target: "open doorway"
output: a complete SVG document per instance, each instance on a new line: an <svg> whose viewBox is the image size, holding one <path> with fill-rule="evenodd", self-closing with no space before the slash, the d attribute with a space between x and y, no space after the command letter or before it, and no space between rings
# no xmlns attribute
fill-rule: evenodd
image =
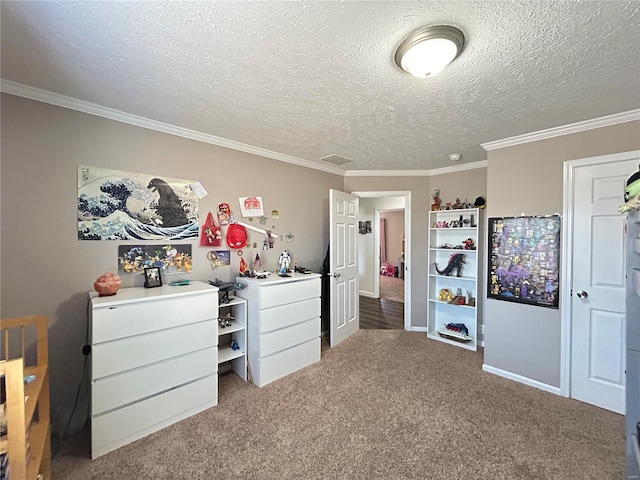
<svg viewBox="0 0 640 480"><path fill-rule="evenodd" d="M410 192L382 192L352 192L359 197L359 221L360 231L357 242L359 277L359 296L360 328L404 329L410 330L410 262Z"/></svg>
<svg viewBox="0 0 640 480"><path fill-rule="evenodd" d="M404 226L405 210L401 209L380 210L379 215L380 220L378 224L380 241L379 252L374 252L374 256L379 255L380 269L378 278L379 284L379 296L380 300L386 300L404 304L404 245L405 241Z"/></svg>

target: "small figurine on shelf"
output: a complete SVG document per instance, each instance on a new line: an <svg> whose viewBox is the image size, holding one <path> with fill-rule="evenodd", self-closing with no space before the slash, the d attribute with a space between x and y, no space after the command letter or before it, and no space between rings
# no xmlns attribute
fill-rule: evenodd
<svg viewBox="0 0 640 480"><path fill-rule="evenodd" d="M468 238L462 242L464 246L464 249L469 250L475 250L475 243L473 239L472 238Z"/></svg>
<svg viewBox="0 0 640 480"><path fill-rule="evenodd" d="M279 275L282 276L286 276L289 269L291 259L290 256L289 252L287 250L283 250L281 254L280 253L279 264Z"/></svg>
<svg viewBox="0 0 640 480"><path fill-rule="evenodd" d="M453 299L453 295L451 291L446 288L444 288L439 291L438 297L439 301L448 302L452 300Z"/></svg>
<svg viewBox="0 0 640 480"><path fill-rule="evenodd" d="M437 263L434 263L437 273L441 275L450 275L455 268L456 272L456 276L459 277L461 276L461 271L464 263L465 263L463 254L453 254L451 255L447 266L444 270L440 270Z"/></svg>
<svg viewBox="0 0 640 480"><path fill-rule="evenodd" d="M472 306L470 307L475 307L475 299L472 295L472 294L471 290L467 290L467 305Z"/></svg>
<svg viewBox="0 0 640 480"><path fill-rule="evenodd" d="M234 339L231 341L230 348L235 351L240 349L240 347L236 339Z"/></svg>
<svg viewBox="0 0 640 480"><path fill-rule="evenodd" d="M440 190L436 189L432 195L431 194L433 202L431 206L431 210L434 211L440 210L441 203L440 194Z"/></svg>
<svg viewBox="0 0 640 480"><path fill-rule="evenodd" d="M445 325L445 329L460 333L464 335L468 335L469 334L468 329L465 324L461 323L450 323Z"/></svg>

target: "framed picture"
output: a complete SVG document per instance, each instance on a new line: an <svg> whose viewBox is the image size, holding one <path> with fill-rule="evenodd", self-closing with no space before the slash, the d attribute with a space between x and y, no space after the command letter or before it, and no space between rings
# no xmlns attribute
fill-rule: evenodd
<svg viewBox="0 0 640 480"><path fill-rule="evenodd" d="M161 275L159 267L148 267L144 269L144 287L149 288L162 286L162 282Z"/></svg>
<svg viewBox="0 0 640 480"><path fill-rule="evenodd" d="M488 218L489 263L487 285L487 296L494 299L551 308L559 309L560 259L560 234L561 218L557 215L549 216L533 216Z"/></svg>

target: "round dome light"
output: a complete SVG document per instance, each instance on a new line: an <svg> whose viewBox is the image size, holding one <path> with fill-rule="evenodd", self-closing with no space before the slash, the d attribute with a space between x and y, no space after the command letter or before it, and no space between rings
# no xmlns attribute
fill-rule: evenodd
<svg viewBox="0 0 640 480"><path fill-rule="evenodd" d="M459 55L464 47L464 34L458 29L451 26L433 26L421 29L413 33L398 46L395 55L395 62L401 69L418 77L424 78L436 75L441 71Z"/></svg>

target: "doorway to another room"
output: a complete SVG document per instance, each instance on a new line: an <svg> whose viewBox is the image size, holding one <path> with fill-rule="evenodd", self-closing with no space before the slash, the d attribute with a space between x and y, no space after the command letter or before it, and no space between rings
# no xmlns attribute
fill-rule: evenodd
<svg viewBox="0 0 640 480"><path fill-rule="evenodd" d="M359 213L360 232L358 236L360 329L410 329L409 315L410 309L406 302L409 298L406 293L409 288L407 284L409 267L408 224L410 198L406 192L365 192L353 194L360 196Z"/></svg>

